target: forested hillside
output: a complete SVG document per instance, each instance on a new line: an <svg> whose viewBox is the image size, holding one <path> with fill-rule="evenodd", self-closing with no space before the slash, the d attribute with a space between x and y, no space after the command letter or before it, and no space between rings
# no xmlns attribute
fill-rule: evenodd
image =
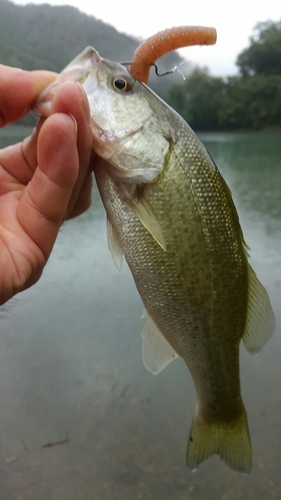
<svg viewBox="0 0 281 500"><path fill-rule="evenodd" d="M47 4L41 5L29 4L25 6L18 6L6 0L0 0L0 63L27 69L47 69L55 71L59 71L65 66L81 51L88 45L94 46L99 52L102 57L118 61L129 61L140 41L117 31L114 27L108 25L92 16L89 16L70 6L51 6ZM152 74L151 85L160 95L164 95L173 82L181 80L181 76L177 74L163 78L159 78ZM162 72L168 70L183 59L175 52L161 59L160 67Z"/></svg>

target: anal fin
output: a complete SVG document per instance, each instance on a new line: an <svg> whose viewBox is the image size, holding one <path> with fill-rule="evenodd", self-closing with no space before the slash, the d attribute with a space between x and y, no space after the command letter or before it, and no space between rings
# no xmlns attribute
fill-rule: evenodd
<svg viewBox="0 0 281 500"><path fill-rule="evenodd" d="M142 352L143 362L148 371L156 375L162 371L168 364L178 357L178 355L171 346L159 330L155 324L146 311L144 311L145 324L142 333L143 344L142 345Z"/></svg>

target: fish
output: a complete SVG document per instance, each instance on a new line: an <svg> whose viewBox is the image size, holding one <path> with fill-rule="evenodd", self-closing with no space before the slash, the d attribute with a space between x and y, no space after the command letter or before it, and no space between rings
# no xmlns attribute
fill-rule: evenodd
<svg viewBox="0 0 281 500"><path fill-rule="evenodd" d="M39 97L34 107L46 117L57 88L67 79L80 82L88 97L93 137L93 148L97 155L94 171L97 184L107 215L108 246L118 268L125 257L144 305L144 326L142 334L142 356L145 367L153 374L158 374L171 362L179 357L183 358L191 374L197 394L197 404L187 444L186 461L188 468L195 470L204 459L216 454L233 470L246 473L251 472L252 452L246 411L241 396L239 366L239 349L241 340L250 354L258 353L274 333L275 321L268 295L249 263L248 251L230 190L203 144L182 117L178 114L144 84L137 80L121 64L101 58L94 48L88 47L67 66L58 77Z"/></svg>

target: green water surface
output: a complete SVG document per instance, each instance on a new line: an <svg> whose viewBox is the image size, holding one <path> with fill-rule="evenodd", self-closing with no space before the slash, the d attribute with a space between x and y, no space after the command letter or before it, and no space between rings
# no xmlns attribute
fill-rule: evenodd
<svg viewBox="0 0 281 500"><path fill-rule="evenodd" d="M232 190L246 240L250 248L252 265L271 297L277 323L275 336L258 356L252 357L241 348L241 381L243 398L247 410L253 449L253 469L249 476L234 473L217 457L209 458L194 474L185 467L185 449L196 400L191 377L183 361L179 358L156 377L145 370L141 357L142 304L126 265L118 273L107 247L105 213L96 188L91 209L80 218L66 223L62 229L49 262L39 283L12 300L0 319L0 500L233 500L240 499L269 500L281 497L281 135L268 133L236 134L201 134L202 139ZM14 127L0 131L0 147L19 140L27 133L26 129ZM56 442L62 442L53 446L43 446Z"/></svg>

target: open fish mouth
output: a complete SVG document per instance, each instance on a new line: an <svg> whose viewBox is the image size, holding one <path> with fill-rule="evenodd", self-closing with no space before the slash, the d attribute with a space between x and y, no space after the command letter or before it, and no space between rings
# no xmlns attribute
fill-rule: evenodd
<svg viewBox="0 0 281 500"><path fill-rule="evenodd" d="M93 47L88 46L75 58L68 64L52 83L45 88L39 95L32 105L32 109L40 115L45 117L49 116L53 99L62 84L67 81L72 81L81 84L88 95L92 91L96 84L96 78L92 78L96 73L98 66L101 61L101 59L97 51Z"/></svg>

